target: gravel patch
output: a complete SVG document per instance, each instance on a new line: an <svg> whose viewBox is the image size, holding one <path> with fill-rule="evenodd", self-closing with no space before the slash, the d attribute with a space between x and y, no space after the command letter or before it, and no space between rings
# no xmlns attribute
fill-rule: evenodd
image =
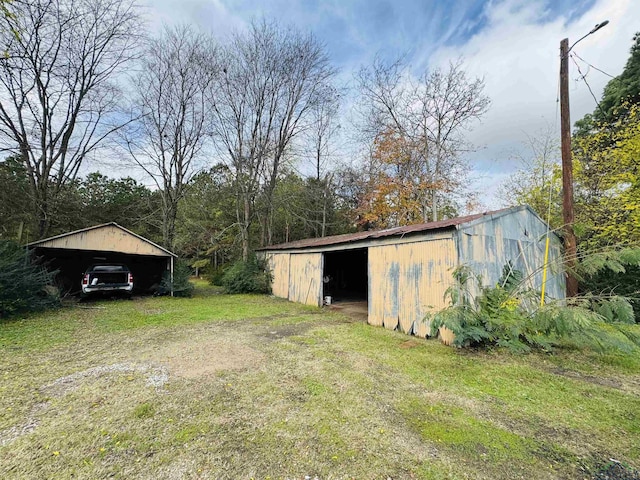
<svg viewBox="0 0 640 480"><path fill-rule="evenodd" d="M115 364L95 367L68 375L57 379L53 382L41 388L44 393L58 397L63 395L79 386L80 382L88 378L97 378L109 373L140 373L146 376L147 385L151 386L160 391L168 381L169 377L167 368L163 366L158 366L144 365L129 363L119 363Z"/></svg>
<svg viewBox="0 0 640 480"><path fill-rule="evenodd" d="M79 387L81 382L89 378L97 378L106 374L115 373L140 373L146 376L147 385L153 387L159 392L169 380L169 374L166 367L125 363L95 367L59 378L51 383L40 388L41 392L51 397L58 398ZM44 402L34 405L25 421L0 432L0 447L10 444L18 438L31 433L36 429L39 423L38 416L49 408L49 402Z"/></svg>
<svg viewBox="0 0 640 480"><path fill-rule="evenodd" d="M611 459L609 463L592 477L593 480L640 480L640 472L634 469L625 466L617 460Z"/></svg>

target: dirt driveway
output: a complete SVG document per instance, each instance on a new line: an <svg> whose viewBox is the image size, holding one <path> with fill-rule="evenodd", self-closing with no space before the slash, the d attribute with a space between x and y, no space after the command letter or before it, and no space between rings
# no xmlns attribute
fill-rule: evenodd
<svg viewBox="0 0 640 480"><path fill-rule="evenodd" d="M91 304L92 309L72 308L0 325L0 478L134 478L138 479L337 478L506 478L589 478L611 458L632 464L639 461L640 361L631 356L607 360L584 352L522 357L453 350L435 342L411 338L354 320L351 312L314 309L266 297L201 294L192 299L155 298Z"/></svg>

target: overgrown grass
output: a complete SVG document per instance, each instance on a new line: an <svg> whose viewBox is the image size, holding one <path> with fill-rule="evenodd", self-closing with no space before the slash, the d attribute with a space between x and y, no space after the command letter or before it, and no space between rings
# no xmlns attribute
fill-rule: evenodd
<svg viewBox="0 0 640 480"><path fill-rule="evenodd" d="M308 475L324 478L585 478L611 458L640 466L640 363L637 353L603 355L564 348L555 355L537 354L517 356L502 352L464 351L358 323L340 315L263 296L226 296L200 282L192 299L153 298L85 303L0 324L0 478L303 478Z"/></svg>

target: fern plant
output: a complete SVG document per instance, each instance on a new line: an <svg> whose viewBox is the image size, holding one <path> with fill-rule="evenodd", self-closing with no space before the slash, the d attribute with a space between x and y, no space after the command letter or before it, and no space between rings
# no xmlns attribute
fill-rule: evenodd
<svg viewBox="0 0 640 480"><path fill-rule="evenodd" d="M598 295L604 294L608 297L615 296L622 296L628 299L633 308L637 323L640 322L640 249L636 248L608 248L588 255L579 263L575 274L580 280L580 286L581 290Z"/></svg>
<svg viewBox="0 0 640 480"><path fill-rule="evenodd" d="M492 287L482 286L480 277L467 266L458 267L453 273L455 283L445 293L449 301L449 307L431 316L431 335L435 337L440 327L447 327L455 333L454 345L461 347L471 346L480 347L502 346L513 352L524 353L534 348L547 351L568 339L575 343L600 349L617 348L627 350L640 343L640 335L635 328L629 328L634 322L633 309L626 299L618 296L610 297L586 296L569 306L556 302L539 307L540 298L538 292L524 286L523 274L507 263L497 284Z"/></svg>

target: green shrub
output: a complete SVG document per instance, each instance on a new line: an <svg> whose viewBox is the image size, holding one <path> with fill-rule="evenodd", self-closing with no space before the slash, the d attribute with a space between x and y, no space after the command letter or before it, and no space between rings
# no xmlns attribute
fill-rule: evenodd
<svg viewBox="0 0 640 480"><path fill-rule="evenodd" d="M53 285L54 272L48 272L44 267L33 262L32 255L23 247L12 241L0 240L0 319L21 313L40 310L60 305L60 298L57 290Z"/></svg>
<svg viewBox="0 0 640 480"><path fill-rule="evenodd" d="M576 274L580 281L580 290L594 296L605 296L618 295L627 298L633 307L636 322L640 323L640 248L629 247L621 248L613 246L584 256L578 266Z"/></svg>
<svg viewBox="0 0 640 480"><path fill-rule="evenodd" d="M210 284L218 286L223 286L223 281L225 273L229 269L229 265L225 264L213 269L211 272L206 275L206 277Z"/></svg>
<svg viewBox="0 0 640 480"><path fill-rule="evenodd" d="M521 353L537 348L548 350L562 342L570 341L583 346L589 346L602 350L613 348L629 350L640 344L640 334L628 325L634 323L633 308L625 298L617 296L607 297L583 296L569 306L556 302L541 306L539 293L524 287L521 273L508 264L504 267L502 277L495 287L480 287L480 278L467 266L458 267L453 273L455 284L446 291L451 306L431 316L431 335L435 336L442 325L455 332L455 346L505 347L514 352ZM473 282L477 282L477 296L472 293Z"/></svg>
<svg viewBox="0 0 640 480"><path fill-rule="evenodd" d="M171 281L170 272L164 272L158 293L159 295L169 295L173 287L173 295L177 297L191 297L195 286L189 281L191 274L191 269L188 264L181 260L178 260L174 262L173 285Z"/></svg>
<svg viewBox="0 0 640 480"><path fill-rule="evenodd" d="M636 322L640 323L640 266L636 265L626 265L625 270L621 272L617 272L607 269L600 271L581 280L580 285L580 290L597 295L602 293L609 294L614 293L628 298L633 308Z"/></svg>
<svg viewBox="0 0 640 480"><path fill-rule="evenodd" d="M228 293L270 293L271 287L271 276L264 262L259 260L254 256L247 261L238 261L228 268L224 274L222 280L222 284Z"/></svg>

